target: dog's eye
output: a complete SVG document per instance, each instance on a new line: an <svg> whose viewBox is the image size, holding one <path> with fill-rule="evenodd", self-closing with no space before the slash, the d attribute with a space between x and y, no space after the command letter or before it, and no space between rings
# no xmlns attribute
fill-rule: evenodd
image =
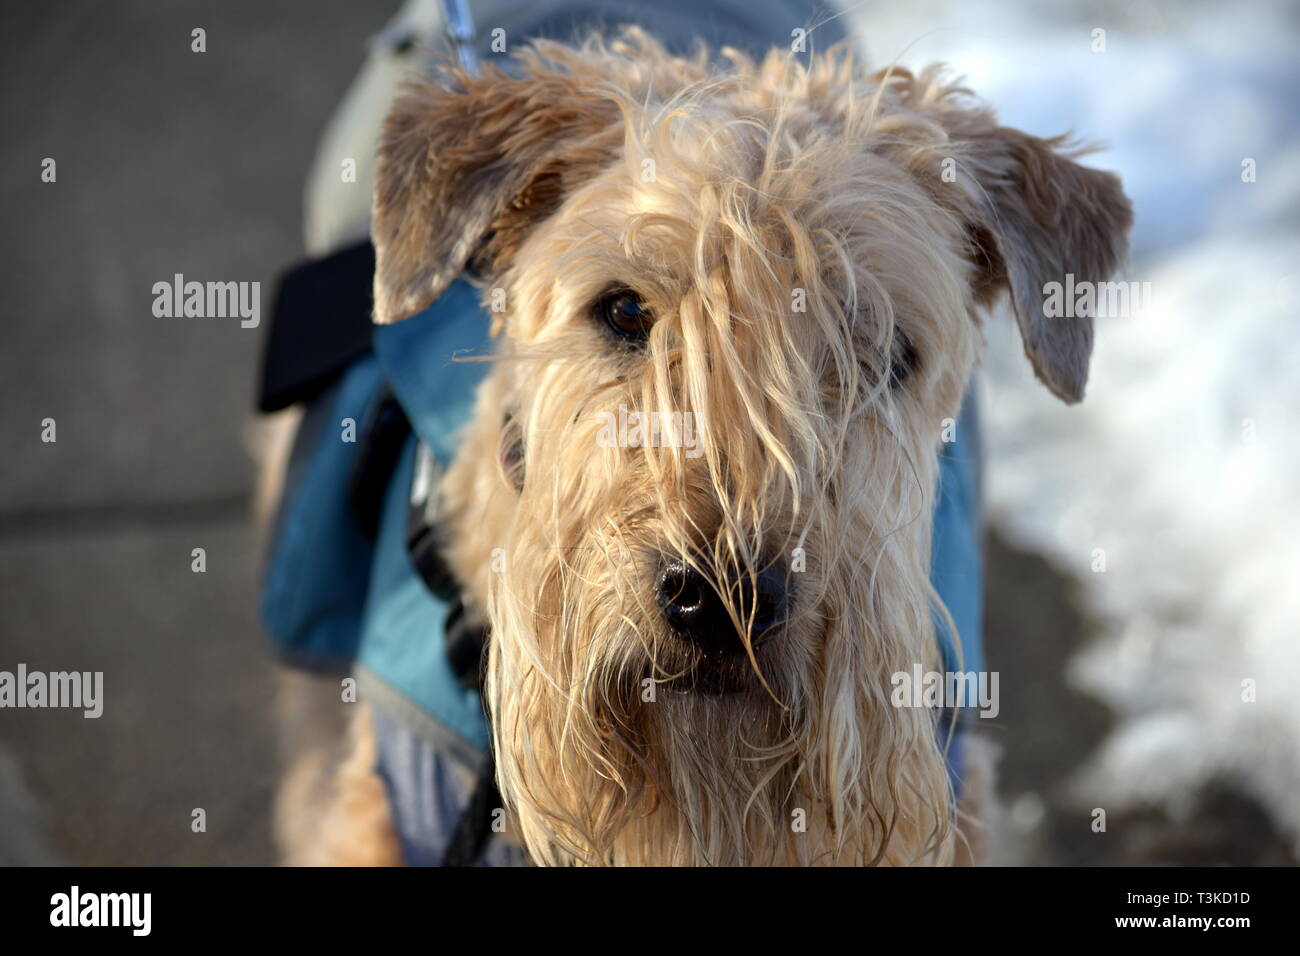
<svg viewBox="0 0 1300 956"><path fill-rule="evenodd" d="M901 332L896 332L893 353L891 357L889 375L890 387L896 389L902 386L915 372L919 366L919 356L915 347L910 339Z"/></svg>
<svg viewBox="0 0 1300 956"><path fill-rule="evenodd" d="M502 470L516 491L522 491L525 477L524 451L522 434L513 414L507 413L504 418L500 440L500 454Z"/></svg>
<svg viewBox="0 0 1300 956"><path fill-rule="evenodd" d="M652 314L644 305L639 294L625 288L618 288L605 293L595 303L596 317L618 335L626 339L643 342L648 336L653 320Z"/></svg>

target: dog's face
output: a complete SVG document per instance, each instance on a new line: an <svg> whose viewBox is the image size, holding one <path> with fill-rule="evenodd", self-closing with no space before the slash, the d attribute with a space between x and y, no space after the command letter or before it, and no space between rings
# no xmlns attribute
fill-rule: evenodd
<svg viewBox="0 0 1300 956"><path fill-rule="evenodd" d="M623 45L547 46L525 57L523 76L460 77L457 90L424 85L396 105L382 141L375 216L377 320L394 321L420 310L468 263L482 275L501 341L462 449L444 484L452 563L492 631L488 689L502 790L522 839L537 862L641 863L912 862L947 857L953 809L935 714L890 705L891 675L937 662L928 571L937 447L959 408L979 346L977 309L1009 286L1030 358L1043 382L1068 401L1081 396L1092 337L1088 320L1045 320L1038 305L1042 283L1065 276L1103 280L1121 256L1129 209L1114 178L1077 167L1046 143L994 125L990 116L924 76L862 77L838 54L801 69L778 55L716 75L701 61L679 61L636 33Z"/></svg>

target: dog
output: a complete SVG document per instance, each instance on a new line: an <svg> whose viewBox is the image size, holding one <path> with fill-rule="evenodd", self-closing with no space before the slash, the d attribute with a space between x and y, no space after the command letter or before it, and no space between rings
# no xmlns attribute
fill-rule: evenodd
<svg viewBox="0 0 1300 956"><path fill-rule="evenodd" d="M488 634L483 685L506 835L537 865L909 865L980 861L993 794L988 751L969 740L960 787L950 778L951 715L891 699L894 675L939 666L930 555L939 448L958 416L979 355L986 314L1006 296L1037 379L1067 404L1083 398L1094 334L1090 317L1050 318L1042 307L1046 283L1105 280L1124 259L1132 211L1116 176L1081 166L1066 139L1041 139L998 125L992 112L936 69L865 71L843 45L801 60L780 49L759 60L731 50L678 57L637 28L575 45L537 40L516 56L517 67L414 81L393 106L380 136L373 213L375 323L397 325L429 307L463 273L479 284L496 342L467 425L437 490L443 559L459 586L465 617ZM352 754L332 784L313 841L336 848L315 861L397 862L390 784L375 772L375 714L363 700L353 721Z"/></svg>

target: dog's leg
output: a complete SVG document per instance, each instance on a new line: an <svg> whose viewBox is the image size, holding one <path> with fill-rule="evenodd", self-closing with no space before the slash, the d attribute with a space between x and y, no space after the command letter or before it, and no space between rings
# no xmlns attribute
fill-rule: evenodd
<svg viewBox="0 0 1300 956"><path fill-rule="evenodd" d="M256 465L257 481L254 489L252 515L259 551L265 551L273 526L274 516L283 492L285 476L296 433L302 419L301 407L295 406L280 412L262 417L248 424L244 431L245 446Z"/></svg>
<svg viewBox="0 0 1300 956"><path fill-rule="evenodd" d="M304 747L283 782L276 805L276 832L284 862L289 865L385 866L402 864L400 847L391 818L386 790L376 770L376 756L370 711L365 705L356 704L345 735L340 735L332 747L328 742Z"/></svg>
<svg viewBox="0 0 1300 956"><path fill-rule="evenodd" d="M286 770L276 796L272 827L281 860L290 865L372 865L399 864L402 858L389 816L386 792L374 769L375 751L368 710L362 705L342 705L337 681L286 669L279 673L276 705L281 761ZM261 467L254 505L254 522L262 549L270 530L301 413L296 407L258 422L247 432L248 446ZM350 718L346 708L355 708Z"/></svg>

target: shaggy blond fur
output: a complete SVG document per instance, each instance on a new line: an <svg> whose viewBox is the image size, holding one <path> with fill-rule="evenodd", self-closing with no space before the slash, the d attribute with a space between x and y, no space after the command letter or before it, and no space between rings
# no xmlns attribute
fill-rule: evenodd
<svg viewBox="0 0 1300 956"><path fill-rule="evenodd" d="M374 222L377 322L397 321L423 308L468 264L507 305L496 321L499 349L442 492L453 568L466 588L471 612L492 629L487 694L510 827L538 864L912 864L969 858L979 841L962 844L935 714L890 705L891 674L938 666L928 569L937 450L945 419L955 419L978 352L980 308L1008 287L1029 357L1043 383L1068 402L1082 397L1091 342L1090 320L1045 320L1039 305L1044 281L1106 278L1122 256L1130 211L1115 177L1079 167L1048 142L997 126L991 114L931 71L864 74L842 48L801 65L777 50L759 64L729 51L730 69L672 56L635 29L611 44L595 38L579 48L539 42L523 54L521 77L496 72L416 84L393 108L381 143ZM729 664L734 693L700 693L693 680L709 662L665 627L653 593L663 557L681 557L717 581L793 565L794 614L779 636L757 645L748 638L755 608L725 596L746 653ZM704 455L690 458L682 447L602 447L600 414L620 408L692 414ZM656 318L643 350L620 349L592 316L592 302L613 285L637 291Z"/></svg>

